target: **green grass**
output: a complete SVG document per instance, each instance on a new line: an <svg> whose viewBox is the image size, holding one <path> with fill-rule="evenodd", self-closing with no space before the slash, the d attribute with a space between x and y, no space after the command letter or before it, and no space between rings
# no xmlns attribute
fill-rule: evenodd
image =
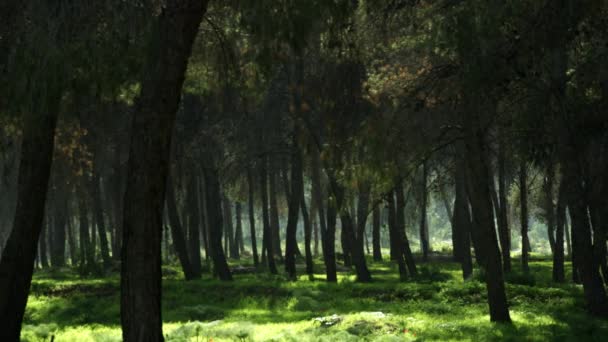
<svg viewBox="0 0 608 342"><path fill-rule="evenodd" d="M202 280L185 282L176 275L167 276L163 282L163 309L164 331L168 341L454 341L603 341L608 334L608 321L590 318L583 310L581 287L570 284L552 284L551 279L551 262L539 260L531 263L531 276L524 276L517 272L509 275L507 287L513 321L512 325L490 323L486 303L485 286L477 280L462 282L458 265L445 262L422 265L420 277L403 283L398 282L396 267L387 263L370 263L375 281L370 284L355 283L353 274L341 273L338 284L325 284L323 274L317 274L314 282L303 275L296 283L262 273L236 276L233 282L223 283L206 276ZM71 270L36 272L26 312L22 339L28 341L49 341L52 335L56 341L120 341L119 314L119 278L115 275L103 279L95 278L81 279ZM318 263L317 270L323 271Z"/></svg>

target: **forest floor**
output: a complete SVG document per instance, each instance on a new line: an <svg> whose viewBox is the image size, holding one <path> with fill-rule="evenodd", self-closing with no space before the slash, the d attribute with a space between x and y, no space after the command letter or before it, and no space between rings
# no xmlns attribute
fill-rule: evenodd
<svg viewBox="0 0 608 342"><path fill-rule="evenodd" d="M513 325L489 323L485 287L478 274L470 281L462 282L459 265L449 262L436 262L419 265L420 277L406 282L398 282L396 267L388 263L370 263L375 282L367 284L354 283L354 274L341 272L338 284L325 284L320 260L317 260L315 281L303 276L296 282L290 282L279 276L274 277L266 274L237 274L233 282L225 283L211 279L207 273L202 280L184 282L177 267L166 267L163 285L163 308L164 332L168 341L384 341L605 341L608 334L608 321L590 318L582 308L582 288L571 284L552 284L551 279L551 262L547 260L531 261L531 275L525 276L517 271L507 276L507 288ZM50 341L53 335L56 342L73 341L120 341L119 294L119 279L117 274L98 278L81 278L74 271L66 269L57 271L36 271L24 321L22 339L26 341Z"/></svg>

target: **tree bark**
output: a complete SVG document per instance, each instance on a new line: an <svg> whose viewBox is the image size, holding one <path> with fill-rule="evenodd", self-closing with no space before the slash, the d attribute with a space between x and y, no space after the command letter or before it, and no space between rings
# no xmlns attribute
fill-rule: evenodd
<svg viewBox="0 0 608 342"><path fill-rule="evenodd" d="M558 197L555 220L556 224L555 231L555 245L553 253L553 281L561 283L565 281L564 260L564 233L566 221L565 193L564 192L565 189L563 179L559 186Z"/></svg>
<svg viewBox="0 0 608 342"><path fill-rule="evenodd" d="M39 239L40 261L41 268L49 268L48 253L48 236L49 231L53 224L51 217L47 214L42 227ZM47 209L48 212L48 206Z"/></svg>
<svg viewBox="0 0 608 342"><path fill-rule="evenodd" d="M502 131L499 143L498 158L498 187L499 185L498 193L499 199L498 222L499 238L502 256L503 268L504 272L511 272L511 258L510 254L511 248L511 236L508 218L508 193L506 176L506 148L503 134Z"/></svg>
<svg viewBox="0 0 608 342"><path fill-rule="evenodd" d="M456 196L454 206L454 249L457 260L461 265L464 280L471 278L473 270L471 251L471 228L472 224L466 187L466 164L464 158L460 158L456 161L455 182L455 190Z"/></svg>
<svg viewBox="0 0 608 342"><path fill-rule="evenodd" d="M237 259L241 258L240 257L240 254L244 252L243 230L242 227L242 206L240 202L236 202L235 204L236 224L235 241L238 254L237 255Z"/></svg>
<svg viewBox="0 0 608 342"><path fill-rule="evenodd" d="M95 218L100 238L100 247L103 264L104 268L107 269L111 266L111 260L109 252L109 245L106 228L102 205L101 194L101 186L99 174L95 173L91 180L91 193L93 197L93 202Z"/></svg>
<svg viewBox="0 0 608 342"><path fill-rule="evenodd" d="M235 242L235 238L233 221L232 216L232 204L225 194L223 197L224 223L224 230L225 228L224 236L226 244L228 247L227 249L231 258L235 259L239 259L238 247Z"/></svg>
<svg viewBox="0 0 608 342"><path fill-rule="evenodd" d="M303 197L303 187L302 160L301 153L298 146L298 131L297 127L293 134L291 160L291 188L288 209L288 218L286 232L285 267L288 277L292 280L297 280L295 263L297 239L296 234L299 213L302 205L301 201Z"/></svg>
<svg viewBox="0 0 608 342"><path fill-rule="evenodd" d="M397 262L400 278L401 281L405 281L408 276L404 258L402 256L402 248L397 232L396 206L395 201L395 191L391 191L388 197L388 224L389 232L391 243L391 260Z"/></svg>
<svg viewBox="0 0 608 342"><path fill-rule="evenodd" d="M61 267L65 266L66 238L67 211L67 194L65 193L63 188L57 188L55 197L54 210L53 212L54 216L53 225L54 223L53 233L51 237L52 241L51 262L53 267Z"/></svg>
<svg viewBox="0 0 608 342"><path fill-rule="evenodd" d="M169 164L171 138L189 57L203 15L206 11L207 1L183 0L173 0L165 4L154 27L149 53L146 59L148 70L141 83L141 90L134 109L127 177L127 188L125 192L121 279L121 323L124 341L163 341L161 310L161 261L162 215Z"/></svg>
<svg viewBox="0 0 608 342"><path fill-rule="evenodd" d="M401 256L405 261L408 271L411 276L417 276L417 271L415 261L411 250L405 227L405 208L407 200L406 200L403 187L403 183L399 181L395 189L396 201L396 216L395 214L397 237Z"/></svg>
<svg viewBox="0 0 608 342"><path fill-rule="evenodd" d="M280 220L278 212L277 185L277 170L276 166L274 162L269 162L269 169L267 169L269 184L270 227L271 239L272 247L274 254L278 259L282 261L281 237L280 234Z"/></svg>

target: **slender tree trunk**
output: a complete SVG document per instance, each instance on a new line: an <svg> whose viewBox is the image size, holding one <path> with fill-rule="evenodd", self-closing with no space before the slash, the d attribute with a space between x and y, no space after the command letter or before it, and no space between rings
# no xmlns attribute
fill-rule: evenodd
<svg viewBox="0 0 608 342"><path fill-rule="evenodd" d="M278 274L275 262L272 241L272 230L270 222L268 191L268 184L267 161L265 157L262 161L260 168L260 190L262 206L263 226L263 248L266 253L269 271L272 274Z"/></svg>
<svg viewBox="0 0 608 342"><path fill-rule="evenodd" d="M238 254L237 255L237 259L241 258L240 257L240 254L244 252L243 230L242 227L242 206L240 202L235 203L236 220L236 224L235 241Z"/></svg>
<svg viewBox="0 0 608 342"><path fill-rule="evenodd" d="M214 267L214 273L218 276L220 280L227 281L232 280L232 275L230 271L222 245L222 229L223 225L220 188L218 171L213 167L204 169L206 196L206 202L208 222L209 246L212 260Z"/></svg>
<svg viewBox="0 0 608 342"><path fill-rule="evenodd" d="M466 164L462 157L456 161L455 182L455 188L454 219L454 234L455 240L454 249L457 260L461 265L464 280L471 278L473 267L471 252L471 228L472 224L466 187Z"/></svg>
<svg viewBox="0 0 608 342"><path fill-rule="evenodd" d="M275 256L282 261L281 239L280 234L280 220L278 212L277 185L277 181L276 177L277 169L275 163L271 162L269 164L270 168L267 170L269 182L270 219L271 237L272 248Z"/></svg>
<svg viewBox="0 0 608 342"><path fill-rule="evenodd" d="M127 187L125 192L121 279L121 318L124 341L163 341L161 309L161 261L162 215L170 157L171 138L191 48L207 5L207 1L183 0L173 0L165 4L154 27L151 45L146 61L148 72L144 74L134 112L127 177Z"/></svg>
<svg viewBox="0 0 608 342"><path fill-rule="evenodd" d="M167 207L167 216L169 220L172 241L186 280L192 280L200 277L200 273L196 273L193 268L188 253L184 232L177 209L174 185L171 177L169 177L167 187L166 203Z"/></svg>
<svg viewBox="0 0 608 342"><path fill-rule="evenodd" d="M248 188L248 195L249 223L251 239L251 245L253 257L254 266L257 268L259 265L259 259L257 247L256 235L255 222L254 199L254 179L253 172L250 168L247 170Z"/></svg>
<svg viewBox="0 0 608 342"><path fill-rule="evenodd" d="M234 228L232 214L232 204L228 198L225 194L223 197L224 221L224 227L225 231L224 233L230 257L234 259L238 259L239 255L238 251L238 247L235 242Z"/></svg>
<svg viewBox="0 0 608 342"><path fill-rule="evenodd" d="M473 210L474 229L477 230L478 242L477 250L482 256L481 264L486 273L485 277L489 304L491 321L511 322L506 295L503 274L501 257L496 234L490 186L491 176L487 160L487 146L485 140L485 135L482 129L479 116L475 114L476 108L469 108L464 111L465 118L463 125L465 129L465 144L467 163L468 193Z"/></svg>
<svg viewBox="0 0 608 342"><path fill-rule="evenodd" d="M380 229L381 231L380 218L381 214L380 210L380 205L376 205L373 209L372 228L372 239L373 257L374 261L382 261L381 242L381 234Z"/></svg>
<svg viewBox="0 0 608 342"><path fill-rule="evenodd" d="M72 215L69 208L66 215L67 219L67 225L68 243L70 251L70 258L72 267L78 266L79 262L79 254L78 252L79 248L76 241L74 230L72 222Z"/></svg>
<svg viewBox="0 0 608 342"><path fill-rule="evenodd" d="M553 198L554 180L555 176L553 166L550 161L548 166L547 166L545 178L543 182L544 209L547 229L547 234L550 245L552 255L555 255L555 247L556 243L555 238L555 224L556 220L555 207L553 202Z"/></svg>
<svg viewBox="0 0 608 342"><path fill-rule="evenodd" d="M190 264L195 278L200 278L202 273L200 235L200 226L199 204L198 199L199 189L197 185L197 178L195 174L195 168L193 165L191 170L189 171L186 189L186 202L185 207L188 208L187 218L188 240L188 252Z"/></svg>
<svg viewBox="0 0 608 342"><path fill-rule="evenodd" d="M520 211L521 229L521 237L522 241L521 256L522 268L525 273L529 273L529 249L528 226L528 203L527 196L528 198L527 177L527 167L526 163L522 160L520 167L519 173L520 197L521 213Z"/></svg>
<svg viewBox="0 0 608 342"><path fill-rule="evenodd" d="M508 218L508 193L506 176L506 143L502 131L499 143L498 160L498 173L499 199L498 222L499 238L502 255L503 268L504 272L511 272L511 258L510 254L511 248L511 236Z"/></svg>
<svg viewBox="0 0 608 342"><path fill-rule="evenodd" d="M565 187L562 179L559 186L558 197L556 212L555 246L553 253L553 282L565 282L564 259L564 233L566 222L565 192L564 194Z"/></svg>
<svg viewBox="0 0 608 342"><path fill-rule="evenodd" d="M40 235L39 240L40 260L41 268L49 268L48 253L47 247L48 245L48 233L53 223L50 215L46 215L41 231Z"/></svg>
<svg viewBox="0 0 608 342"><path fill-rule="evenodd" d="M304 242L305 254L306 268L306 272L309 276L309 279L313 279L314 275L314 269L313 258L311 249L312 231L312 227L309 214L306 203L302 183L301 208L302 213L304 228Z"/></svg>
<svg viewBox="0 0 608 342"><path fill-rule="evenodd" d="M67 197L62 187L56 191L55 202L53 206L54 210L53 209L54 218L53 222L54 224L53 233L51 237L52 241L51 262L53 267L61 267L65 266L66 229L67 217Z"/></svg>
<svg viewBox="0 0 608 342"><path fill-rule="evenodd" d="M404 258L409 274L413 276L417 276L417 271L415 261L410 246L405 227L405 213L406 199L404 195L403 183L399 181L395 189L396 201L396 213L395 218L397 239L399 244L400 258Z"/></svg>
<svg viewBox="0 0 608 342"><path fill-rule="evenodd" d="M59 107L59 93L55 105L50 107L43 115L25 115L17 189L16 207L11 232L3 250L0 262L0 321L2 325L0 332L0 341L19 341L21 326L29 292L37 252L36 251L44 217L44 212L54 145L54 135Z"/></svg>
<svg viewBox="0 0 608 342"><path fill-rule="evenodd" d="M109 252L109 244L108 240L103 212L101 196L101 185L99 176L96 172L91 180L91 193L93 197L93 204L96 223L100 238L100 246L103 265L105 269L109 268L111 264L111 260Z"/></svg>
<svg viewBox="0 0 608 342"><path fill-rule="evenodd" d="M301 200L303 197L303 190L302 157L297 143L298 135L297 127L293 134L292 144L291 177L291 188L288 209L288 219L286 233L285 266L285 269L290 279L297 280L295 262L297 240L296 233L299 213L302 205Z"/></svg>
<svg viewBox="0 0 608 342"><path fill-rule="evenodd" d="M326 268L326 278L327 282L337 282L336 258L335 249L335 238L337 218L337 211L335 199L330 198L328 193L327 206L327 229L325 232L321 231L324 257L324 261Z"/></svg>
<svg viewBox="0 0 608 342"><path fill-rule="evenodd" d="M91 241L89 227L89 222L86 197L86 193L80 188L78 192L79 223L80 254L79 258L81 263L80 264L81 272L87 273L93 270L95 266L94 251Z"/></svg>
<svg viewBox="0 0 608 342"><path fill-rule="evenodd" d="M398 238L397 229L396 209L395 198L395 193L393 190L388 197L388 223L389 233L391 241L391 260L397 262L400 278L401 281L405 281L408 276L404 258L402 256L402 247Z"/></svg>
<svg viewBox="0 0 608 342"><path fill-rule="evenodd" d="M428 171L427 162L425 161L423 165L421 192L420 232L420 238L423 261L428 261L428 257L430 249L429 233L428 228L427 216L428 196L427 184L428 182Z"/></svg>

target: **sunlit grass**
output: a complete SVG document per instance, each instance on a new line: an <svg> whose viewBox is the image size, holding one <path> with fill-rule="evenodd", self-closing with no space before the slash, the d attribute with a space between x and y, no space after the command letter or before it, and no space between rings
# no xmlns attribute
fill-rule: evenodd
<svg viewBox="0 0 608 342"><path fill-rule="evenodd" d="M224 283L206 276L201 280L185 282L177 275L168 276L163 282L163 306L164 332L169 341L411 341L493 341L602 340L608 333L608 322L589 317L582 309L581 287L570 284L552 284L551 279L551 261L536 261L531 263L531 276L525 276L517 271L507 276L507 288L514 325L494 324L489 322L485 288L478 273L472 281L462 282L458 264L444 262L421 265L418 279L400 282L394 265L387 263L371 263L375 281L369 284L357 284L353 273L339 273L338 284L327 284L322 273L315 274L314 282L302 274L296 282L288 282L281 276L271 276L265 273L237 275L234 282ZM81 279L69 269L54 273L40 272L35 277L26 313L23 341L47 341L54 335L56 341L120 341L119 298L119 277ZM339 323L326 328L313 319L337 315ZM322 272L321 262L316 260L316 272Z"/></svg>

